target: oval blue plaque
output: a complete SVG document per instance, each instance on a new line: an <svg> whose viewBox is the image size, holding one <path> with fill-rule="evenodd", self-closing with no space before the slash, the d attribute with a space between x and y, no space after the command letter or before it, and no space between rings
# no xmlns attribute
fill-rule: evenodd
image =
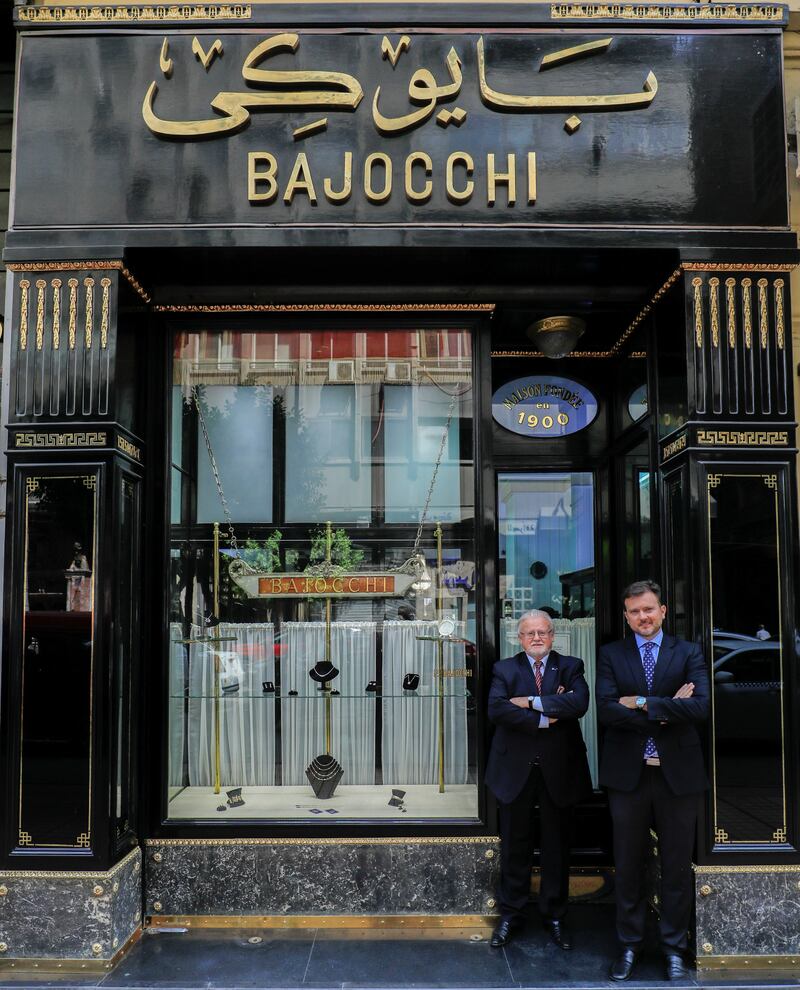
<svg viewBox="0 0 800 990"><path fill-rule="evenodd" d="M598 405L595 396L584 386L571 380L555 376L543 375L535 375L514 380L504 385L495 392L492 399L492 416L504 428L521 435L538 438L556 438L578 432L590 424L597 415Z"/></svg>

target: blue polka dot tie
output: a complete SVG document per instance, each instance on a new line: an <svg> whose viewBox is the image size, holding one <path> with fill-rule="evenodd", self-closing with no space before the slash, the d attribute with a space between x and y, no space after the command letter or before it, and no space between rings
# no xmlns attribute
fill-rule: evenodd
<svg viewBox="0 0 800 990"><path fill-rule="evenodd" d="M652 691L653 679L656 665L655 650L655 646L651 641L647 641L644 645L643 652L643 665L648 691ZM654 739L652 737L647 739L644 754L645 759L657 757L657 751Z"/></svg>

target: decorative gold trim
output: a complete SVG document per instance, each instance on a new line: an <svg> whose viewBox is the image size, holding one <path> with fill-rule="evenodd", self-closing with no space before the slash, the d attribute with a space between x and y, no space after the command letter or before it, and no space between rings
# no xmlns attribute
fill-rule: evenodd
<svg viewBox="0 0 800 990"><path fill-rule="evenodd" d="M69 314L68 333L69 349L74 350L76 346L77 308L77 291L78 281L75 277L68 280L69 294Z"/></svg>
<svg viewBox="0 0 800 990"><path fill-rule="evenodd" d="M0 878L4 882L17 879L21 880L34 879L63 879L90 880L101 883L106 883L111 880L133 860L138 859L141 855L141 850L138 846L133 849L115 865L107 871L95 871L91 872L83 871L34 871L22 870L0 871Z"/></svg>
<svg viewBox="0 0 800 990"><path fill-rule="evenodd" d="M767 956L751 955L710 955L698 956L696 962L698 970L735 970L739 969L756 970L781 970L797 968L800 964L800 952L794 955L771 955Z"/></svg>
<svg viewBox="0 0 800 990"><path fill-rule="evenodd" d="M120 272L126 279L134 290L138 293L145 303L152 301L150 296L121 260L85 260L83 261L39 262L12 262L6 266L8 270L16 272L71 271L98 270L112 270ZM33 8L22 8L27 11Z"/></svg>
<svg viewBox="0 0 800 990"><path fill-rule="evenodd" d="M695 277L691 280L694 292L694 309L695 331L695 340L697 348L702 348L703 340L703 319L702 296L702 284L703 280L699 277Z"/></svg>
<svg viewBox="0 0 800 990"><path fill-rule="evenodd" d="M113 969L142 936L142 927L137 927L118 951L109 959L62 959L6 958L0 959L0 972L15 972L19 976L36 974L35 978L40 980L43 974L100 973ZM66 876L75 876L78 874L66 874ZM26 876L35 876L32 872Z"/></svg>
<svg viewBox="0 0 800 990"><path fill-rule="evenodd" d="M457 837L366 837L362 838L348 837L324 838L229 838L207 839L179 839L175 838L149 839L145 840L145 847L197 847L220 846L320 846L343 845L392 846L417 845L467 845L496 844L500 841L499 836Z"/></svg>
<svg viewBox="0 0 800 990"><path fill-rule="evenodd" d="M686 448L688 440L686 432L670 443L665 446L662 451L662 461L665 461L676 454L680 451Z"/></svg>
<svg viewBox="0 0 800 990"><path fill-rule="evenodd" d="M696 874L717 874L721 875L728 874L780 874L787 873L800 874L800 865L732 865L728 866L720 865L699 865L693 864L693 869Z"/></svg>
<svg viewBox="0 0 800 990"><path fill-rule="evenodd" d="M666 20L752 20L781 21L784 15L784 8L778 5L760 5L733 3L716 3L680 5L674 4L656 6L640 3L584 3L566 2L551 4L551 17L556 20L569 19L598 19L617 18L641 21Z"/></svg>
<svg viewBox="0 0 800 990"><path fill-rule="evenodd" d="M14 447L18 449L49 448L106 447L107 443L107 434L103 432L22 432L14 434Z"/></svg>
<svg viewBox="0 0 800 990"><path fill-rule="evenodd" d="M312 929L348 929L377 931L384 930L406 930L418 932L426 929L441 930L471 928L491 928L496 921L496 916L488 915L281 915L222 915L192 916L188 915L146 916L145 927L230 928Z"/></svg>
<svg viewBox="0 0 800 990"><path fill-rule="evenodd" d="M491 358L540 358L545 357L544 353L540 351L493 351L489 354ZM565 356L568 358L583 358L606 359L611 356L611 351L574 351ZM637 355L632 354L628 357L633 357Z"/></svg>
<svg viewBox="0 0 800 990"><path fill-rule="evenodd" d="M139 447L135 445L126 438L118 434L117 439L117 448L135 460L141 463L141 451Z"/></svg>
<svg viewBox="0 0 800 990"><path fill-rule="evenodd" d="M117 7L108 6L48 7L24 7L19 10L20 21L31 23L85 23L108 22L144 22L176 20L181 21L206 20L217 21L222 19L237 20L251 19L252 11L250 4L229 4L187 3L163 5L137 5L129 4Z"/></svg>
<svg viewBox="0 0 800 990"><path fill-rule="evenodd" d="M409 303L407 304L224 304L202 305L153 305L154 312L181 313L237 313L241 312L274 313L350 313L447 312L463 313L480 312L495 312L495 303L452 304L442 303Z"/></svg>
<svg viewBox="0 0 800 990"><path fill-rule="evenodd" d="M36 335L36 350L40 352L43 348L44 336L44 317L46 280L42 279L36 280L37 296Z"/></svg>
<svg viewBox="0 0 800 990"><path fill-rule="evenodd" d="M725 280L726 287L728 340L729 348L733 351L736 347L736 321L735 292L736 280L731 277Z"/></svg>
<svg viewBox="0 0 800 990"><path fill-rule="evenodd" d="M697 445L720 446L788 446L788 431L750 430L708 430L700 429L697 433Z"/></svg>
<svg viewBox="0 0 800 990"><path fill-rule="evenodd" d="M20 350L24 352L27 348L28 324L28 292L31 282L27 279L22 279L19 284L20 286Z"/></svg>
<svg viewBox="0 0 800 990"><path fill-rule="evenodd" d="M752 348L752 303L751 292L752 280L749 278L743 278L741 283L742 297L743 319L744 336L745 346L748 350Z"/></svg>
<svg viewBox="0 0 800 990"><path fill-rule="evenodd" d="M51 281L51 286L53 290L53 310L52 333L52 349L57 351L60 347L60 308L62 279L56 278Z"/></svg>
<svg viewBox="0 0 800 990"><path fill-rule="evenodd" d="M648 304L642 308L617 341L612 347L608 353L609 357L615 355L621 348L624 343L652 310L653 308L668 291L680 277L683 269L679 268L672 272L668 278L656 292Z"/></svg>
<svg viewBox="0 0 800 990"><path fill-rule="evenodd" d="M100 343L101 349L107 349L109 324L109 311L110 305L109 301L111 281L107 276L101 279L102 294L101 309L101 327L100 331L101 339Z"/></svg>
<svg viewBox="0 0 800 990"><path fill-rule="evenodd" d="M94 293L95 279L92 277L86 277L83 282L86 291L85 296L85 347L87 351L91 349L93 334L94 308Z"/></svg>
<svg viewBox="0 0 800 990"><path fill-rule="evenodd" d="M720 280L716 277L712 277L709 282L710 318L712 345L715 348L719 348L720 342L719 312L719 288Z"/></svg>
<svg viewBox="0 0 800 990"><path fill-rule="evenodd" d="M680 264L683 270L690 271L718 272L745 271L791 272L800 266L800 264L794 263L769 264L759 263L735 263L685 262Z"/></svg>
<svg viewBox="0 0 800 990"><path fill-rule="evenodd" d="M784 350L785 346L784 304L783 299L783 294L784 280L780 278L774 281L774 295L775 301L776 323L777 345L780 350Z"/></svg>
<svg viewBox="0 0 800 990"><path fill-rule="evenodd" d="M765 277L758 280L759 318L760 341L762 349L766 349L768 344L768 312L767 289L768 281Z"/></svg>

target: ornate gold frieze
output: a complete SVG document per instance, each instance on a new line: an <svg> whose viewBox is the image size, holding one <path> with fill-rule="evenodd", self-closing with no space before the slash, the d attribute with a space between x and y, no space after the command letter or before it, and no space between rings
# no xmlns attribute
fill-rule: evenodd
<svg viewBox="0 0 800 990"><path fill-rule="evenodd" d="M122 261L116 260L85 260L83 261L36 262L15 262L7 265L8 270L18 272L73 271L96 270L110 270L119 271L146 304L150 302L150 296Z"/></svg>
<svg viewBox="0 0 800 990"><path fill-rule="evenodd" d="M697 433L697 441L698 445L719 446L788 446L788 433L784 431L750 430L708 430L700 429Z"/></svg>
<svg viewBox="0 0 800 990"><path fill-rule="evenodd" d="M93 332L94 302L94 293L95 279L91 277L86 277L83 284L86 290L85 297L85 347L87 351L91 349L92 344Z"/></svg>
<svg viewBox="0 0 800 990"><path fill-rule="evenodd" d="M28 324L28 291L30 287L30 281L27 279L21 279L20 283L20 350L25 351L27 348Z"/></svg>
<svg viewBox="0 0 800 990"><path fill-rule="evenodd" d="M444 303L372 304L342 304L220 304L198 305L154 305L153 310L157 312L178 313L232 313L245 312L268 313L360 313L448 312L461 313L494 312L495 303L451 304Z"/></svg>
<svg viewBox="0 0 800 990"><path fill-rule="evenodd" d="M710 321L712 344L713 348L718 348L720 344L719 309L719 288L720 280L713 276L709 281Z"/></svg>
<svg viewBox="0 0 800 990"><path fill-rule="evenodd" d="M784 280L779 278L775 280L774 285L777 345L780 350L784 350L785 346L784 304L783 299L783 294Z"/></svg>
<svg viewBox="0 0 800 990"><path fill-rule="evenodd" d="M556 20L567 19L625 19L646 21L661 20L737 20L782 21L785 9L778 5L749 4L745 3L715 3L679 5L673 4L655 5L642 3L570 3L551 3L551 17Z"/></svg>
<svg viewBox="0 0 800 990"><path fill-rule="evenodd" d="M100 331L101 339L100 343L101 349L106 349L108 341L109 319L109 311L110 307L109 302L111 279L105 277L101 279L102 294L101 309L101 326Z"/></svg>
<svg viewBox="0 0 800 990"><path fill-rule="evenodd" d="M665 461L687 447L687 434L684 433L664 447L662 453L662 460Z"/></svg>
<svg viewBox="0 0 800 990"><path fill-rule="evenodd" d="M752 280L749 278L743 278L741 283L742 295L743 325L745 346L748 350L752 348L752 305L751 292Z"/></svg>
<svg viewBox="0 0 800 990"><path fill-rule="evenodd" d="M730 349L736 349L736 319L735 296L735 290L736 280L732 277L725 280L726 290L728 342Z"/></svg>
<svg viewBox="0 0 800 990"><path fill-rule="evenodd" d="M653 309L653 308L681 276L681 269L679 268L672 272L668 278L656 292L648 304L643 307L608 352L608 356L613 356L618 353L622 346L625 342Z"/></svg>
<svg viewBox="0 0 800 990"><path fill-rule="evenodd" d="M92 431L76 432L26 432L14 434L14 446L18 449L55 448L105 447L107 443L107 434L103 432Z"/></svg>
<svg viewBox="0 0 800 990"><path fill-rule="evenodd" d="M200 839L147 839L145 843L146 847L160 847L257 846L317 846L340 845L394 846L413 845L474 845L499 843L499 836L462 836L437 837L365 837L361 838L349 837L325 838L236 838Z"/></svg>
<svg viewBox="0 0 800 990"><path fill-rule="evenodd" d="M768 342L768 313L767 290L768 280L764 278L758 279L759 321L760 341L762 349L766 349Z"/></svg>
<svg viewBox="0 0 800 990"><path fill-rule="evenodd" d="M141 452L140 448L122 436L118 435L117 438L117 445L118 449L137 461L141 462Z"/></svg>
<svg viewBox="0 0 800 990"><path fill-rule="evenodd" d="M43 348L44 334L44 320L46 280L42 279L36 280L37 295L36 336L36 350L40 352Z"/></svg>
<svg viewBox="0 0 800 990"><path fill-rule="evenodd" d="M735 271L772 272L791 272L800 266L793 263L770 264L758 263L736 263L686 262L681 264L682 269L688 271L723 272Z"/></svg>
<svg viewBox="0 0 800 990"><path fill-rule="evenodd" d="M800 865L725 865L699 865L693 864L693 869L696 874L793 874L800 873Z"/></svg>
<svg viewBox="0 0 800 990"><path fill-rule="evenodd" d="M61 293L62 279L56 278L51 281L51 285L53 290L53 310L52 333L52 349L57 351L60 347L60 315Z"/></svg>
<svg viewBox="0 0 800 990"><path fill-rule="evenodd" d="M145 22L211 20L246 20L252 17L252 7L248 4L208 4L187 3L179 4L126 4L118 6L34 7L22 7L19 11L19 19L24 22L40 24L116 22Z"/></svg>

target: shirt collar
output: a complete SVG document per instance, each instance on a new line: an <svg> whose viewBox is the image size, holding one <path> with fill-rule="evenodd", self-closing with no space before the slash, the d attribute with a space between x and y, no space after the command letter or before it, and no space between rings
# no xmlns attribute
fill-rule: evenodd
<svg viewBox="0 0 800 990"><path fill-rule="evenodd" d="M663 629L660 629L658 633L648 641L653 643L656 648L660 648L664 636ZM648 640L636 633L635 636L637 647L641 652L643 646Z"/></svg>
<svg viewBox="0 0 800 990"><path fill-rule="evenodd" d="M549 653L540 658L544 668L546 667L549 657ZM526 656L532 667L536 662L535 658L527 654L526 651Z"/></svg>

